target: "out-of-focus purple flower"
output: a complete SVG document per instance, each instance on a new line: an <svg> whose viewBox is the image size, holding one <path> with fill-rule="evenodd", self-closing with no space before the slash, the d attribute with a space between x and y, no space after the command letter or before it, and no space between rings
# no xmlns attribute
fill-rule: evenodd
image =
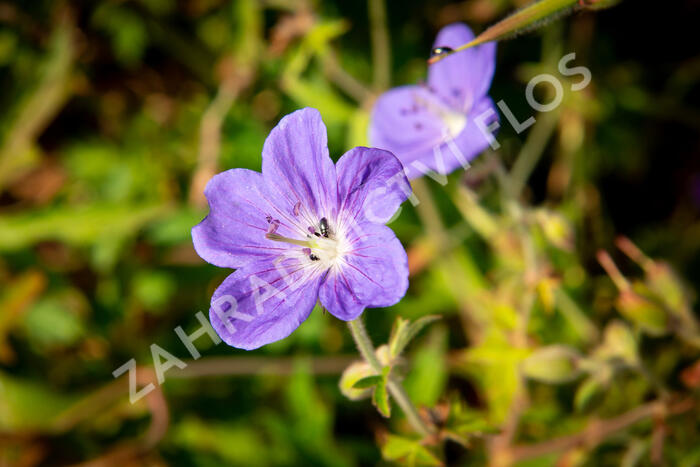
<svg viewBox="0 0 700 467"><path fill-rule="evenodd" d="M236 268L213 294L210 312L211 323L223 340L234 347L252 349L285 338L308 317L318 298L327 310L341 320L353 320L367 307L384 307L397 303L405 294L408 284L407 254L391 229L383 225L410 193L410 186L398 159L385 150L357 147L344 154L335 165L329 157L326 129L317 110L306 108L285 116L268 136L263 148L261 173L243 169L232 169L212 177L205 190L210 209L209 215L192 230L193 243L198 254L208 262L220 267Z"/></svg>
<svg viewBox="0 0 700 467"><path fill-rule="evenodd" d="M403 162L408 178L420 177L430 169L445 176L460 166L467 167L469 162L485 149L489 143L488 133L482 129L498 118L493 102L487 95L495 68L495 42L490 42L449 56L429 67L427 83L423 85L412 85L395 88L380 96L373 109L369 131L370 145L391 151ZM444 27L439 33L434 43L434 47L456 48L472 40L475 36L465 24L457 23Z"/></svg>

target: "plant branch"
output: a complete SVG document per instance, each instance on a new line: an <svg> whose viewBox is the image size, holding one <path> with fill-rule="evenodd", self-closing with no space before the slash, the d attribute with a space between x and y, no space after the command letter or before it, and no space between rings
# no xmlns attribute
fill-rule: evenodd
<svg viewBox="0 0 700 467"><path fill-rule="evenodd" d="M253 76L253 70L249 67L233 63L233 59L229 58L222 66L223 76L216 95L203 114L200 125L200 133L198 163L190 186L189 199L192 204L202 207L206 205L206 200L203 193L205 185L216 173L221 144L221 131L225 118L241 91L249 85Z"/></svg>
<svg viewBox="0 0 700 467"><path fill-rule="evenodd" d="M697 403L693 398L688 398L669 405L660 400L654 401L638 407L611 419L603 420L597 420L590 422L584 430L576 434L564 436L540 443L529 445L517 445L512 447L507 455L512 462L520 461L570 449L583 445L590 449L604 441L609 436L647 418L658 415L663 416L679 415L696 407Z"/></svg>
<svg viewBox="0 0 700 467"><path fill-rule="evenodd" d="M431 432L430 428L426 425L420 417L416 408L410 400L403 387L400 383L389 376L387 387L391 395L403 411L414 430L423 436L428 436ZM347 323L361 355L377 374L382 374L382 366L376 356L374 347L363 323L361 317Z"/></svg>
<svg viewBox="0 0 700 467"><path fill-rule="evenodd" d="M360 104L369 100L373 94L365 85L350 74L340 65L337 58L333 52L328 52L321 58L324 72L330 81L331 81L341 90Z"/></svg>

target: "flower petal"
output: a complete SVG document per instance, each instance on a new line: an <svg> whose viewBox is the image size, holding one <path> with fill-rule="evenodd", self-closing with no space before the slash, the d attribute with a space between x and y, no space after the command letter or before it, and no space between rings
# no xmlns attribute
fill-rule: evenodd
<svg viewBox="0 0 700 467"><path fill-rule="evenodd" d="M319 287L322 275L314 272L314 268L304 265L294 258L288 258L277 262L263 261L253 263L230 274L213 294L210 311L210 321L219 336L228 344L234 347L250 350L286 337L300 325L310 314L317 300Z"/></svg>
<svg viewBox="0 0 700 467"><path fill-rule="evenodd" d="M372 146L390 151L406 166L407 162L415 159L416 154L422 154L444 141L445 131L445 125L436 112L429 110L443 105L436 96L421 86L403 86L392 89L381 95L375 103L372 112L369 130L369 139Z"/></svg>
<svg viewBox="0 0 700 467"><path fill-rule="evenodd" d="M466 124L462 132L453 139L448 139L437 147L418 156L415 160L423 164L409 163L405 165L407 176L411 179L425 175L425 167L444 176L461 167L468 167L468 163L484 151L489 145L489 138L475 122L481 116L486 127L499 117L493 102L489 97L484 97L475 106L467 117Z"/></svg>
<svg viewBox="0 0 700 467"><path fill-rule="evenodd" d="M391 229L381 224L364 223L355 228L353 239L353 251L344 257L344 264L330 270L321 286L319 294L321 302L328 311L339 319L347 321L357 318L366 307L384 307L394 305L405 295L408 285L408 271L407 256L402 246Z"/></svg>
<svg viewBox="0 0 700 467"><path fill-rule="evenodd" d="M385 150L362 147L356 147L345 153L338 161L336 167L338 175L338 196L340 204L340 225L347 216L352 216L354 222L361 222L365 220L377 223L386 223L396 211L401 203L407 199L411 192L411 188L405 175L401 162L391 153Z"/></svg>
<svg viewBox="0 0 700 467"><path fill-rule="evenodd" d="M292 208L299 204L302 208L301 215L309 222L316 223L320 218L333 216L337 209L337 187L335 167L329 155L326 128L318 111L310 108L305 108L286 115L271 132L265 142L263 149L262 172L270 190L275 192L286 210Z"/></svg>
<svg viewBox="0 0 700 467"><path fill-rule="evenodd" d="M457 110L468 111L481 97L485 96L490 86L495 68L495 62L496 42L489 42L454 54L445 58L430 66L428 74L428 84L444 101ZM434 47L445 47L456 48L471 41L475 37L467 25L461 23L454 23L442 28L438 34L434 43Z"/></svg>
<svg viewBox="0 0 700 467"><path fill-rule="evenodd" d="M445 124L431 113L426 111L420 117L423 121L442 126L438 135L434 128L425 134L425 140L412 145L406 145L401 140L401 135L409 132L406 123L409 119L418 119L418 116L399 116L395 106L393 116L389 107L375 112L370 129L371 143L377 147L393 152L402 163L409 180L423 176L429 169L441 174L448 174L459 167L464 166L489 146L489 140L476 123L476 119L486 112L494 117L484 119L484 123L487 127L491 121L498 118L498 114L492 101L488 96L480 99L465 118L464 127L455 137L450 137L450 130ZM440 105L434 94L423 94L433 100L428 105ZM385 96L395 91L388 92ZM429 128L427 123L424 128ZM390 131L392 124L394 129Z"/></svg>
<svg viewBox="0 0 700 467"><path fill-rule="evenodd" d="M220 267L238 268L254 260L277 254L287 249L286 245L271 241L265 238L268 227L267 216L282 218L278 230L282 235L289 235L292 230L289 219L272 203L263 178L260 173L244 169L232 169L216 175L209 181L205 189L205 194L210 207L210 213L203 221L192 229L193 244L199 256L208 262Z"/></svg>

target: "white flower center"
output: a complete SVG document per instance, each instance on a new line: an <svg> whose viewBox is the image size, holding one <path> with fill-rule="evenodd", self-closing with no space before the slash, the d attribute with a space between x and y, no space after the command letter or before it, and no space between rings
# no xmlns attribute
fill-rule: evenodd
<svg viewBox="0 0 700 467"><path fill-rule="evenodd" d="M460 113L448 110L446 110L439 115L445 126L447 130L448 135L447 136L452 139L459 135L463 131L467 124L467 117Z"/></svg>
<svg viewBox="0 0 700 467"><path fill-rule="evenodd" d="M435 99L431 100L423 98L416 93L413 96L414 101L419 105L424 107L427 111L438 117L443 122L443 138L448 139L454 139L463 131L467 124L467 112L460 112Z"/></svg>
<svg viewBox="0 0 700 467"><path fill-rule="evenodd" d="M331 234L329 237L316 237L309 240L311 252L318 259L316 260L324 269L329 268L341 262L343 257L349 250L350 245L343 236Z"/></svg>
<svg viewBox="0 0 700 467"><path fill-rule="evenodd" d="M293 249L288 252L293 256L298 257L303 261L308 261L322 269L328 269L342 262L342 257L350 251L351 245L347 240L345 236L334 230L329 225L327 220L324 217L320 223L316 226L310 227L305 239L301 240L282 236L276 233L276 227L271 229L265 236L270 240L299 246L299 249Z"/></svg>

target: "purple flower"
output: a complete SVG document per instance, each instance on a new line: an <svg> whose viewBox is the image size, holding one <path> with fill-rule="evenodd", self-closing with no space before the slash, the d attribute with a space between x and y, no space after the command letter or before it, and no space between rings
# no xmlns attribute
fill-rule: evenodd
<svg viewBox="0 0 700 467"><path fill-rule="evenodd" d="M487 94L495 68L495 43L491 42L456 53L430 66L427 84L404 86L392 89L379 97L373 109L369 132L370 142L373 146L391 151L403 162L408 178L420 177L430 169L445 176L460 166L467 167L469 162L487 147L491 137L485 128L498 118L492 101ZM439 33L434 43L434 47L456 48L472 40L475 36L465 24L457 23L444 27Z"/></svg>
<svg viewBox="0 0 700 467"><path fill-rule="evenodd" d="M285 116L268 136L263 148L261 173L243 169L232 169L212 177L205 190L210 208L210 214L192 230L193 243L198 254L208 262L220 267L236 268L213 294L210 311L211 324L223 340L234 347L252 349L285 338L308 317L318 299L329 312L341 320L353 320L367 307L385 307L397 303L405 294L408 284L407 254L391 229L383 225L410 193L410 186L398 159L385 150L357 147L344 154L335 165L329 157L326 129L317 110L306 108Z"/></svg>

